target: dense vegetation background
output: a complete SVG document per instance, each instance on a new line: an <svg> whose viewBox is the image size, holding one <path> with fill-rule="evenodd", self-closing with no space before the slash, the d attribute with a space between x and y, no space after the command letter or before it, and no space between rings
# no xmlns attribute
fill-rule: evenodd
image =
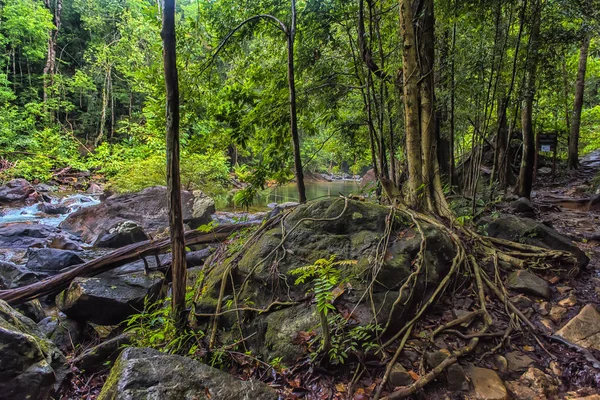
<svg viewBox="0 0 600 400"><path fill-rule="evenodd" d="M17 177L47 181L55 170L69 166L104 176L116 191L131 191L164 182L164 115L165 93L162 62L160 2L145 0L0 0L0 136L1 180ZM451 161L440 155L443 173L474 148L484 152L493 146L503 108L513 148L520 148L520 109L525 92L525 72L532 48L531 33L539 9L541 20L533 118L535 133L558 132L560 156L566 157L581 46L586 37L590 38L579 148L584 152L600 147L600 43L594 2L557 0L533 1L522 0L440 2L436 6L436 60L435 71L437 134ZM228 186L230 172L258 187L267 180L286 181L292 178L293 160L290 136L285 35L268 19L256 19L244 25L223 44L222 40L239 24L256 14L269 14L286 23L291 19L289 1L183 0L177 3L178 64L181 91L182 181L186 187L199 187L214 193ZM362 173L368 165L379 165L380 172L399 182L405 170L405 160L402 95L402 51L397 1L300 0L298 5L295 63L298 115L303 164L307 171Z"/></svg>

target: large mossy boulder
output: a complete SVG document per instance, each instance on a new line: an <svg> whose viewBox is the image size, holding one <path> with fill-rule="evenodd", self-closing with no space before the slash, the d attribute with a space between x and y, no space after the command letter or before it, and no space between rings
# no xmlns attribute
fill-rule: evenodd
<svg viewBox="0 0 600 400"><path fill-rule="evenodd" d="M276 392L265 384L258 381L242 381L227 373L194 360L181 356L165 354L152 349L142 348L128 348L121 354L111 372L97 400L146 400L150 399L173 400L187 399L206 400L276 400L278 397Z"/></svg>
<svg viewBox="0 0 600 400"><path fill-rule="evenodd" d="M146 298L151 302L158 298L163 282L163 274L159 272L153 272L147 275L139 273L118 276L80 277L74 279L69 288L59 294L56 298L56 303L59 309L69 317L77 321L90 322L101 325L113 325L121 323L130 316L143 310Z"/></svg>
<svg viewBox="0 0 600 400"><path fill-rule="evenodd" d="M555 250L560 250L572 253L577 259L579 267L585 267L589 263L589 259L583 251L568 238L560 234L552 228L542 223L529 218L522 218L512 215L509 215L498 218L487 225L486 231L489 236Z"/></svg>
<svg viewBox="0 0 600 400"><path fill-rule="evenodd" d="M144 232L153 237L168 228L168 221L167 188L163 186L156 186L144 189L140 192L111 196L99 204L81 209L71 214L61 223L61 227L80 236L86 243L95 243L118 224L127 221L131 221L140 226ZM182 209L184 222L194 228L211 221L211 215L214 211L214 202L212 208L204 205L208 204L207 196L196 197L190 191L181 191Z"/></svg>
<svg viewBox="0 0 600 400"><path fill-rule="evenodd" d="M414 286L403 292L403 301L396 304L401 286L416 267L415 261L420 250L422 239L418 229L407 215L396 210L392 216L389 208L369 203L348 200L347 207L343 198L329 198L300 205L284 219L285 243L281 246L283 235L281 225L266 231L247 250L236 264L231 258L215 265L206 275L204 295L196 306L197 311L208 314L214 313L221 284L221 279L230 268L238 298L255 308L265 308L275 301L300 303L280 308L273 307L267 313L242 315L244 330L253 335L246 343L265 357L283 357L284 362L293 362L303 351L303 347L294 340L297 332L319 329L315 305L305 301L311 296L312 283L294 285L296 278L290 271L336 255L336 260L352 260L356 262L338 266L342 280L349 282L335 301L335 307L352 313L352 323L363 325L375 323L385 326L390 321L387 333L392 333L402 327L408 317L414 313L416 306L435 288L450 268L455 252L452 242L445 233L430 225L422 223L421 228L424 235L423 266ZM233 312L222 317L221 325L226 328L236 326ZM229 278L224 293L226 299L235 295ZM386 228L390 228L389 245L386 247Z"/></svg>
<svg viewBox="0 0 600 400"><path fill-rule="evenodd" d="M55 345L46 337L33 321L17 312L4 301L0 300L0 397L4 400L39 399L47 399L60 383L65 376L65 358Z"/></svg>

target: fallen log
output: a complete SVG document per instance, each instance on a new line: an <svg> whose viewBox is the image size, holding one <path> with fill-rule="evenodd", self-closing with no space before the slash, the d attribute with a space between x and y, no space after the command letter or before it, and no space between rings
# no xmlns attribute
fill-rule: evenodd
<svg viewBox="0 0 600 400"><path fill-rule="evenodd" d="M27 286L6 290L0 290L0 299L14 305L35 299L39 297L56 293L67 288L74 278L94 276L137 260L146 256L158 254L167 250L170 246L170 238L159 240L148 240L123 247L99 258L89 261L61 274L47 278ZM185 242L186 246L219 242L225 239L234 232L253 226L258 226L260 222L248 223L219 225L209 233L192 230L185 232Z"/></svg>

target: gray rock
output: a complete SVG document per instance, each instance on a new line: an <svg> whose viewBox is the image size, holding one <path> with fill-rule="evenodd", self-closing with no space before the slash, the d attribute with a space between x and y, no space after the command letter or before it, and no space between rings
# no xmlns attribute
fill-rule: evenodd
<svg viewBox="0 0 600 400"><path fill-rule="evenodd" d="M528 244L555 250L562 250L572 253L577 259L579 267L584 267L588 264L589 259L583 251L568 238L561 235L553 229L541 223L529 218L521 218L513 215L501 217L490 223L486 229L489 236Z"/></svg>
<svg viewBox="0 0 600 400"><path fill-rule="evenodd" d="M401 328L422 299L421 295L436 287L446 274L455 254L453 244L445 233L428 224L422 226L425 239L424 266L413 291L404 291L420 294L396 303L400 288L414 269L414 260L421 246L421 236L410 220L399 212L395 218L392 236L396 238L388 249L372 290L375 307L371 307L370 298L362 296L372 278L372 259L384 234L390 208L368 203L349 200L346 208L344 199L330 198L310 202L297 206L285 219L285 229L290 232L285 244L287 256L276 261L278 275L288 279L280 284L273 280L273 249L281 243L281 226L268 230L249 247L237 264L235 280L241 282L249 277L243 290L237 292L238 296L252 302L256 308L268 307L275 297L302 301L314 283L295 285L290 271L333 255L339 260L356 260L356 264L339 265L341 278L350 280L352 289L346 290L336 300L336 305L353 310L353 315L360 326L373 322L373 309L377 310L379 317L392 322L388 325L388 334ZM293 341L296 331L311 329L317 319L314 306L299 305L263 313L252 318L242 327L249 334L257 332L246 344L265 357L283 357L283 363L293 363L306 349ZM223 275L231 265L225 261L206 272L204 294L195 307L199 313L214 313ZM236 317L231 314L223 317L223 326L231 327ZM234 295L228 284L225 296Z"/></svg>
<svg viewBox="0 0 600 400"><path fill-rule="evenodd" d="M469 389L468 379L464 370L459 364L453 364L447 368L446 373L446 377L448 385L448 389L452 391L465 391Z"/></svg>
<svg viewBox="0 0 600 400"><path fill-rule="evenodd" d="M131 335L126 333L104 341L99 344L86 350L78 356L72 361L73 365L78 368L78 369L87 373L94 373L106 370L113 365L116 360L123 350L124 346L131 344Z"/></svg>
<svg viewBox="0 0 600 400"><path fill-rule="evenodd" d="M16 305L14 308L21 313L32 320L37 323L41 321L42 319L46 318L45 312L39 300L35 299L21 304Z"/></svg>
<svg viewBox="0 0 600 400"><path fill-rule="evenodd" d="M45 318L38 323L38 326L43 333L64 353L68 353L74 351L78 345L82 343L84 338L84 325L80 323L70 319L62 313L59 313L55 316L49 316Z"/></svg>
<svg viewBox="0 0 600 400"><path fill-rule="evenodd" d="M0 261L0 288L5 289L10 289L28 285L36 282L43 278L43 275L34 272L24 267L8 262Z"/></svg>
<svg viewBox="0 0 600 400"><path fill-rule="evenodd" d="M49 242L49 237L59 232L59 229L51 226L40 224L26 224L13 224L2 227L0 227L0 248L25 249L34 246L41 247L45 245Z"/></svg>
<svg viewBox="0 0 600 400"><path fill-rule="evenodd" d="M159 272L153 272L147 275L140 273L119 276L85 277L75 278L68 289L59 294L56 298L56 303L60 310L74 320L90 322L101 325L114 325L122 322L131 315L138 313L144 308L144 300L147 296L150 301L156 300L162 287L163 275Z"/></svg>
<svg viewBox="0 0 600 400"><path fill-rule="evenodd" d="M194 225L198 226L210 223L212 219L211 220L211 215L215 213L215 204L214 200L205 194L201 191L194 191L193 194L194 198L192 208L192 216L195 220Z"/></svg>
<svg viewBox="0 0 600 400"><path fill-rule="evenodd" d="M593 304L588 304L572 319L555 334L562 337L582 347L592 348L596 350L600 350L600 314Z"/></svg>
<svg viewBox="0 0 600 400"><path fill-rule="evenodd" d="M425 355L425 360L428 367L432 369L436 367L440 364L449 356L448 352L440 351L436 351L434 352L427 352Z"/></svg>
<svg viewBox="0 0 600 400"><path fill-rule="evenodd" d="M468 374L473 384L473 397L479 400L508 400L509 396L506 387L496 372L490 369L475 367L471 367L468 372Z"/></svg>
<svg viewBox="0 0 600 400"><path fill-rule="evenodd" d="M132 221L141 226L146 233L154 237L158 233L168 227L167 189L161 186L147 188L140 192L113 196L105 199L102 203L81 209L71 214L61 223L61 227L80 236L86 243L95 243L98 238L119 222ZM193 207L195 199L193 194L188 191L181 191L183 219L193 229L210 221L210 215L204 215L194 214Z"/></svg>
<svg viewBox="0 0 600 400"><path fill-rule="evenodd" d="M38 201L37 193L32 185L24 179L15 179L10 181L3 186L0 186L0 205L9 205L22 204L26 202L31 203Z"/></svg>
<svg viewBox="0 0 600 400"><path fill-rule="evenodd" d="M0 391L2 399L7 400L38 399L47 399L65 377L66 373L64 366L66 360L59 350L39 329L33 321L13 309L4 301L0 300Z"/></svg>
<svg viewBox="0 0 600 400"><path fill-rule="evenodd" d="M407 386L413 383L413 379L403 366L399 363L395 363L392 369L389 376L388 381L392 388L402 386Z"/></svg>
<svg viewBox="0 0 600 400"><path fill-rule="evenodd" d="M535 209L533 205L530 200L524 197L522 197L517 200L511 203L511 206L514 212L528 217L535 217Z"/></svg>
<svg viewBox="0 0 600 400"><path fill-rule="evenodd" d="M60 215L69 213L70 209L66 206L61 204L46 203L42 203L39 207L40 211L41 211L46 214L53 215Z"/></svg>
<svg viewBox="0 0 600 400"><path fill-rule="evenodd" d="M60 233L52 236L50 241L47 246L50 248L64 250L81 251L82 249L79 241L74 237L70 235L67 235Z"/></svg>
<svg viewBox="0 0 600 400"><path fill-rule="evenodd" d="M514 372L521 372L526 371L533 363L534 365L535 360L519 351L515 351L504 354L508 364L509 369Z"/></svg>
<svg viewBox="0 0 600 400"><path fill-rule="evenodd" d="M507 279L507 286L508 288L516 291L541 297L548 299L550 296L550 289L548 283L544 280L528 270L517 270L510 274Z"/></svg>
<svg viewBox="0 0 600 400"><path fill-rule="evenodd" d="M40 249L30 249L28 252L28 259L26 267L30 270L36 273L50 275L55 275L59 273L64 269L72 266L84 263L84 260L75 252L68 250L63 250L51 248L44 248Z"/></svg>
<svg viewBox="0 0 600 400"><path fill-rule="evenodd" d="M176 400L184 399L213 400L276 400L278 397L275 391L260 381L241 381L229 374L191 359L175 355L168 355L151 349L141 348L128 348L121 354L111 372L97 400L145 400L149 399Z"/></svg>
<svg viewBox="0 0 600 400"><path fill-rule="evenodd" d="M144 231L142 227L132 221L123 221L116 224L100 236L94 244L95 247L118 248L150 239Z"/></svg>

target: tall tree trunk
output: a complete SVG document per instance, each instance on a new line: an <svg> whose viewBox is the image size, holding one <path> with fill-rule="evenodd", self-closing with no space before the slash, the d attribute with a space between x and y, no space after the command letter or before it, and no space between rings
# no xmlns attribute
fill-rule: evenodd
<svg viewBox="0 0 600 400"><path fill-rule="evenodd" d="M450 155L449 160L448 180L451 187L455 184L455 149L454 145L455 137L455 88L456 84L455 79L455 62L456 40L456 17L452 29L451 61L450 94L450 128L449 143L450 147L449 151ZM456 2L455 0L454 11L456 14Z"/></svg>
<svg viewBox="0 0 600 400"><path fill-rule="evenodd" d="M591 35L586 34L581 45L578 70L576 84L575 98L573 110L572 122L570 131L569 144L568 165L569 169L577 169L579 166L578 150L581 119L581 114L583 103L588 52L591 38Z"/></svg>
<svg viewBox="0 0 600 400"><path fill-rule="evenodd" d="M306 195L300 148L300 144L297 121L296 98L295 82L294 59L294 45L296 29L296 0L291 0L292 13L290 25L287 38L288 66L289 104L290 102L290 115L291 133L293 145L295 171L299 200L301 203L306 201Z"/></svg>
<svg viewBox="0 0 600 400"><path fill-rule="evenodd" d="M533 105L535 94L536 75L538 56L538 47L541 18L541 4L539 0L533 3L532 12L532 26L530 38L529 57L528 63L526 67L525 74L523 105L521 113L521 121L523 140L523 155L520 169L519 182L519 188L518 192L520 197L530 198L533 184L535 152L535 142L532 119Z"/></svg>
<svg viewBox="0 0 600 400"><path fill-rule="evenodd" d="M181 190L179 160L179 123L180 119L179 110L179 99L178 76L176 61L175 6L175 0L164 0L163 7L163 24L161 34L163 45L163 55L166 90L166 147L167 169L167 184L170 234L171 238L172 258L172 309L177 325L180 330L185 327L187 319L185 310L186 274L186 265L183 220L181 200Z"/></svg>
<svg viewBox="0 0 600 400"><path fill-rule="evenodd" d="M567 70L566 61L563 56L562 64L563 86L564 94L563 92L564 98L564 114L566 127L566 131L570 134L571 126L570 118L569 91L570 93L568 74Z"/></svg>
<svg viewBox="0 0 600 400"><path fill-rule="evenodd" d="M62 7L62 0L56 0L54 10L50 2L52 0L44 0L45 5L53 15L53 19L54 29L48 32L48 39L47 58L43 73L43 101L45 105L48 98L48 87L53 85L53 79L56 67L56 52L57 38L61 23Z"/></svg>
<svg viewBox="0 0 600 400"><path fill-rule="evenodd" d="M407 199L408 203L417 206L419 205L419 191L423 182L422 175L421 137L419 111L419 83L420 73L417 58L416 38L413 23L413 13L411 0L400 0L400 19L403 43L402 62L403 60L403 78L405 121L405 127L406 147L408 166L408 188Z"/></svg>

